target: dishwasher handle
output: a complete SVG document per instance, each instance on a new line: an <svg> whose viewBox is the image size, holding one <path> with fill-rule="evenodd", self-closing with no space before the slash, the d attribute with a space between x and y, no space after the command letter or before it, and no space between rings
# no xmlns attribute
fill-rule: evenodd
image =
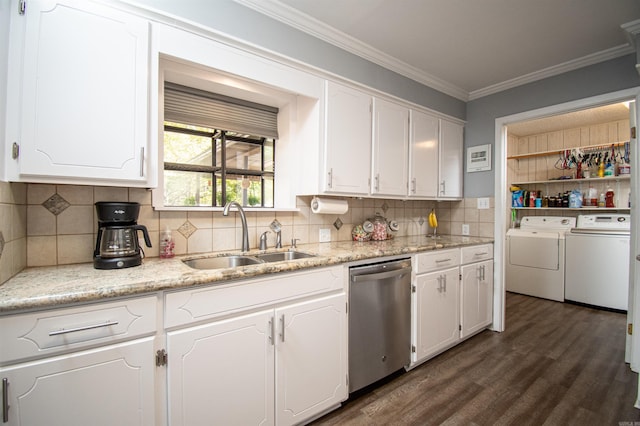
<svg viewBox="0 0 640 426"><path fill-rule="evenodd" d="M376 280L384 279L392 277L399 277L411 272L411 267L406 267L404 268L396 269L389 271L382 272L370 274L352 275L351 279L354 283L358 282Z"/></svg>

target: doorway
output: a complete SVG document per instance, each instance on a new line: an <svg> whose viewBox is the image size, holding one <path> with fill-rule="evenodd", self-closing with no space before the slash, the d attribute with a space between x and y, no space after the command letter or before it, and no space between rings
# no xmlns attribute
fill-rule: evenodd
<svg viewBox="0 0 640 426"><path fill-rule="evenodd" d="M510 189L507 185L507 164L508 130L510 126L514 128L537 125L541 126L543 122L548 121L547 125L552 122L571 117L569 113L578 116L577 112L582 112L626 101L636 101L640 93L640 88L634 88L552 106L498 118L495 121L495 162L496 166L495 185L495 225L494 229L495 241L495 278L496 282L494 296L494 330L503 331L506 325L504 321L505 315L505 241L506 232L510 224L511 214ZM635 245L632 237L631 246L633 253ZM632 232L640 228L634 227L632 218ZM633 190L638 191L637 185ZM632 175L631 181L635 180ZM631 305L635 305L634 301Z"/></svg>

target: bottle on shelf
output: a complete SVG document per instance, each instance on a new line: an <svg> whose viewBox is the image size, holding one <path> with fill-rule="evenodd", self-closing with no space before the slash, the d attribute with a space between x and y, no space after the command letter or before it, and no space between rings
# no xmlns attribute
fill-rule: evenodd
<svg viewBox="0 0 640 426"><path fill-rule="evenodd" d="M605 195L605 207L609 208L613 208L615 207L614 198L614 191L610 188L608 188Z"/></svg>

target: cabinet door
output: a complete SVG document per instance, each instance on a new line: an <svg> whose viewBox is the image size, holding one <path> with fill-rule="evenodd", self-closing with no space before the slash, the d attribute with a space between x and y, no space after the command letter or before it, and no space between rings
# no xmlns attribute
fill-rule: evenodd
<svg viewBox="0 0 640 426"><path fill-rule="evenodd" d="M153 351L153 337L147 338L97 349L30 362L0 369L0 378L7 380L6 391L9 405L7 425L83 426L88 425L154 425L154 379L155 369Z"/></svg>
<svg viewBox="0 0 640 426"><path fill-rule="evenodd" d="M276 425L290 425L299 423L316 415L346 399L348 395L346 384L347 354L346 315L346 295L340 294L300 303L276 310L277 325L277 366Z"/></svg>
<svg viewBox="0 0 640 426"><path fill-rule="evenodd" d="M461 337L466 337L471 335L484 328L492 323L493 289L493 260L467 265L461 267L462 280L461 301Z"/></svg>
<svg viewBox="0 0 640 426"><path fill-rule="evenodd" d="M459 341L459 311L460 307L459 296L459 269L458 267L436 272L415 276L416 289L415 318L414 336L416 349L413 362L417 362L450 346Z"/></svg>
<svg viewBox="0 0 640 426"><path fill-rule="evenodd" d="M440 147L439 182L439 198L462 198L463 163L463 126L455 123L449 122L445 120L440 120Z"/></svg>
<svg viewBox="0 0 640 426"><path fill-rule="evenodd" d="M409 196L414 197L436 197L438 194L438 160L439 130L439 119L424 113L411 110L410 143Z"/></svg>
<svg viewBox="0 0 640 426"><path fill-rule="evenodd" d="M344 193L362 195L368 195L371 164L371 134L372 130L371 109L372 96L328 81L326 95L325 163L325 169L323 191L331 193Z"/></svg>
<svg viewBox="0 0 640 426"><path fill-rule="evenodd" d="M372 167L372 194L398 196L403 196L407 195L408 159L408 142L409 110L405 107L379 99L374 99L374 121Z"/></svg>
<svg viewBox="0 0 640 426"><path fill-rule="evenodd" d="M24 52L23 61L21 111L19 170L22 179L36 181L43 179L70 178L69 182L104 180L115 182L122 180L135 184L145 183L144 161L147 138L149 25L147 21L104 5L86 1L61 0L53 1L40 0L28 2L25 15L14 19L24 19Z"/></svg>
<svg viewBox="0 0 640 426"><path fill-rule="evenodd" d="M168 393L170 425L198 425L205 424L228 425L273 425L274 413L274 368L273 313L269 310L167 333L168 371Z"/></svg>

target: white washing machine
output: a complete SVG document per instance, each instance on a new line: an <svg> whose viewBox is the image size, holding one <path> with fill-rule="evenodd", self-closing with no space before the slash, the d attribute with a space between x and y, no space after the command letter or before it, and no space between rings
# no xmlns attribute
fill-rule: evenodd
<svg viewBox="0 0 640 426"><path fill-rule="evenodd" d="M506 237L506 276L505 282L507 291L563 302L565 294L565 235L576 225L576 219L571 217L547 216L528 216L522 218L520 228L513 228L508 231Z"/></svg>
<svg viewBox="0 0 640 426"><path fill-rule="evenodd" d="M579 215L576 226L566 237L566 280L565 300L595 306L624 311L628 308L630 246L630 214L595 214L595 215Z"/></svg>

